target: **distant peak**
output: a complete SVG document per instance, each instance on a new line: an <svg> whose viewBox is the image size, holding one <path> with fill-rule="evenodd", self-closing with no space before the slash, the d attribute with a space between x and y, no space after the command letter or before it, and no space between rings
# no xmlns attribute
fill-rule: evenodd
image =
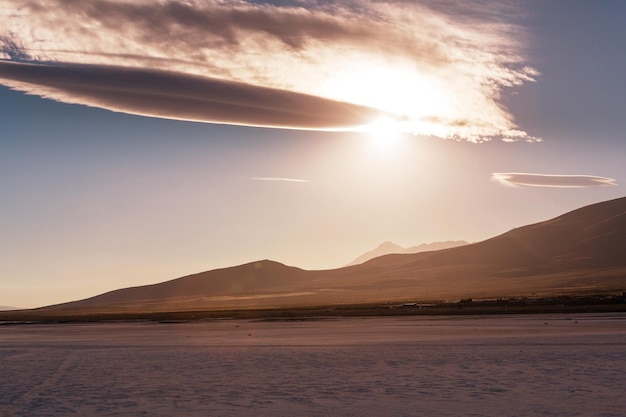
<svg viewBox="0 0 626 417"><path fill-rule="evenodd" d="M431 251L451 248L468 244L468 242L463 240L459 241L451 241L439 242L423 243L417 246L413 246L409 248L405 248L387 240L374 249L365 253L358 257L346 266L349 266L363 263L371 259L390 254L411 254L426 251Z"/></svg>
<svg viewBox="0 0 626 417"><path fill-rule="evenodd" d="M377 249L399 249L404 250L404 248L390 241L385 241L378 246Z"/></svg>

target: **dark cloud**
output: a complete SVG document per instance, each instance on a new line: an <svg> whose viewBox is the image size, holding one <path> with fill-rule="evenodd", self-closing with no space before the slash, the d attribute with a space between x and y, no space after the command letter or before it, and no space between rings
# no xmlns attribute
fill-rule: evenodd
<svg viewBox="0 0 626 417"><path fill-rule="evenodd" d="M493 173L491 178L507 185L517 185L537 187L577 188L580 187L600 187L617 185L615 179L604 177L585 175L556 175L542 174L520 173Z"/></svg>
<svg viewBox="0 0 626 417"><path fill-rule="evenodd" d="M0 78L4 83L16 89L58 100L100 107L116 111L158 117L215 123L316 130L342 130L364 125L382 113L378 110L356 105L288 91L211 78L155 70L93 65L63 64L31 64L0 61Z"/></svg>

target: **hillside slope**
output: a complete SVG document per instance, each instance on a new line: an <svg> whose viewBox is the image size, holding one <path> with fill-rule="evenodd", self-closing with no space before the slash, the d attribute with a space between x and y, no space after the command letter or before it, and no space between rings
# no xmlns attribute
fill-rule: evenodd
<svg viewBox="0 0 626 417"><path fill-rule="evenodd" d="M268 307L357 303L397 300L451 299L469 297L495 297L547 295L626 289L626 197L584 207L550 220L518 228L484 241L459 247L422 253L386 255L358 265L325 271L307 271L267 260L192 275L157 284L117 290L84 300L48 307L46 309L109 311L133 310L150 311Z"/></svg>

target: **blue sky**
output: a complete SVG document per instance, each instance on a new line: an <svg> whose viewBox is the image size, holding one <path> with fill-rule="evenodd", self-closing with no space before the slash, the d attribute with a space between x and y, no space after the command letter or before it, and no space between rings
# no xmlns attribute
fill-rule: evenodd
<svg viewBox="0 0 626 417"><path fill-rule="evenodd" d="M0 26L11 28L0 34L4 62L0 73L0 305L33 307L83 298L116 288L159 282L187 274L267 258L308 269L338 268L387 239L404 246L447 240L478 241L522 225L546 219L587 204L623 196L626 149L626 81L626 29L621 21L626 12L624 2L528 1L491 13L469 2L462 11L451 3L418 3L421 13L399 16L362 2L351 2L331 21L325 8L307 2L314 20L308 32L282 26L281 42L309 42L297 55L279 46L260 56L257 44L238 42L229 56L217 42L201 59L180 47L165 64L161 54L171 53L141 36L134 43L118 41L104 30L71 43L53 31L62 18L73 24L74 12L66 1L0 1ZM360 42L360 37L375 36L360 29L375 14L399 21L402 31L384 41L413 40L384 52ZM160 118L140 115L160 110L139 99L133 107L128 106L134 86L124 82L133 70L144 71L139 79L161 79L154 66L158 55L157 71L168 71L168 88L146 83L136 87L163 95ZM188 101L175 102L177 82L191 86L220 104L209 109L204 122L171 119L198 118ZM20 8L52 2L67 9L66 17L13 13ZM440 24L443 15L455 48L422 34L419 27ZM591 178L598 186L568 188L549 186L557 175ZM493 180L493 173L536 174L536 187ZM70 78L79 71L83 80L112 96L75 90ZM356 123L378 113L391 117L383 126L387 133ZM341 35L324 47L307 38L330 28ZM231 102L247 103L234 122L230 114L214 115ZM252 6L242 11L277 16L296 12L280 8L257 9ZM340 60L347 44L359 52L360 65ZM215 86L196 79L231 74L214 96ZM230 11L195 2L202 17ZM60 67L70 81L53 85L50 74ZM323 115L326 125L310 128L313 113ZM140 45L144 42L147 56L128 58ZM278 118L259 112L280 106ZM188 34L172 34L178 44L186 42ZM257 124L288 126L299 130L261 127ZM25 78L34 62L40 72ZM107 88L124 90L120 99ZM407 83L406 95L394 79ZM249 93L260 100L247 106ZM224 61L210 54L217 47ZM99 70L106 78L88 78ZM337 28L350 27L350 38ZM484 42L479 52L470 43ZM412 45L432 45L417 51ZM306 63L297 60L306 53Z"/></svg>

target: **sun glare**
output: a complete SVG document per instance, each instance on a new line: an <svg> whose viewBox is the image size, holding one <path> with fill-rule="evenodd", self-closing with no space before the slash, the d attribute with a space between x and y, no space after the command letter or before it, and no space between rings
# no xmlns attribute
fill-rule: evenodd
<svg viewBox="0 0 626 417"><path fill-rule="evenodd" d="M354 68L350 68L350 72L337 73L322 92L331 97L337 99L373 107L396 115L406 115L414 119L445 112L446 108L447 89L438 80L420 73L414 69L405 65L386 65L382 63L370 62L364 62Z"/></svg>
<svg viewBox="0 0 626 417"><path fill-rule="evenodd" d="M382 117L363 127L363 130L371 140L371 143L377 148L383 150L390 150L396 148L402 139L403 131L402 123L390 117Z"/></svg>
<svg viewBox="0 0 626 417"><path fill-rule="evenodd" d="M373 59L358 61L333 74L332 79L327 80L317 93L325 97L362 105L377 109L390 115L389 119L385 118L375 120L361 129L369 133L381 147L388 148L401 137L400 132L445 137L453 136L455 132L454 128L441 121L458 119L464 117L458 103L464 100L459 94L455 83L444 82L443 78L434 74L428 74L404 62L383 62Z"/></svg>

